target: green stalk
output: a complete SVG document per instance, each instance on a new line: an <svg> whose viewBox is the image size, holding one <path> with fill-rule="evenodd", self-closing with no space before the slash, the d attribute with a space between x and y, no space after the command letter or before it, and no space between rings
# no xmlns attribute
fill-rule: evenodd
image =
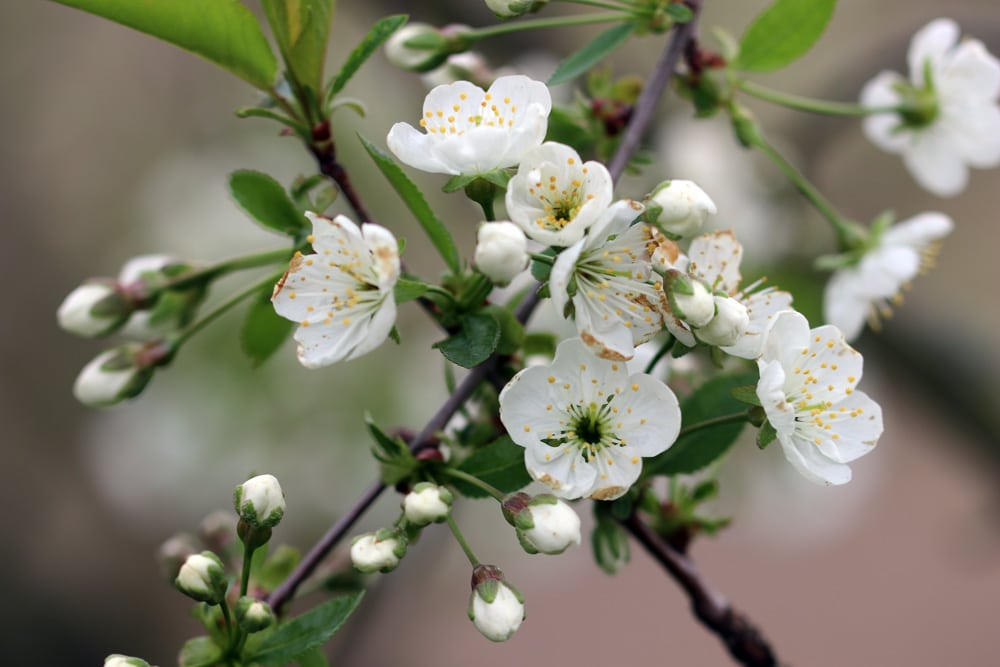
<svg viewBox="0 0 1000 667"><path fill-rule="evenodd" d="M452 478L464 481L484 491L500 502L503 502L506 495L495 487L466 472L455 469L445 469L444 473Z"/></svg>
<svg viewBox="0 0 1000 667"><path fill-rule="evenodd" d="M605 2L598 0L555 0L571 4L583 5L618 11L632 11L635 7L632 3L622 2L623 3Z"/></svg>
<svg viewBox="0 0 1000 667"><path fill-rule="evenodd" d="M450 529L468 559L473 567L480 565L481 563L475 555L450 513L447 515L447 522Z"/></svg>
<svg viewBox="0 0 1000 667"><path fill-rule="evenodd" d="M195 334L212 322L247 298L258 292L269 284L273 284L284 274L282 273L272 274L237 294L222 304L218 308L190 326L172 341L175 350L178 348Z"/></svg>
<svg viewBox="0 0 1000 667"><path fill-rule="evenodd" d="M539 29L624 21L630 19L630 14L621 9L613 13L603 13L569 17L558 17L511 22L485 28L475 29L469 32L463 32L461 37L476 40L526 30Z"/></svg>
<svg viewBox="0 0 1000 667"><path fill-rule="evenodd" d="M866 107L850 103L833 102L785 93L761 85L747 80L737 80L736 84L739 89L756 98L776 104L797 110L821 114L845 116L862 116L880 113L901 113L901 108L896 106L882 107Z"/></svg>
<svg viewBox="0 0 1000 667"><path fill-rule="evenodd" d="M696 431L721 425L733 423L749 422L750 413L747 409L740 412L707 419L690 425L681 429L678 435L678 438Z"/></svg>
<svg viewBox="0 0 1000 667"><path fill-rule="evenodd" d="M289 261L293 253L292 249L285 249L268 251L234 258L220 262L179 277L165 284L163 288L177 290L192 286L238 271Z"/></svg>
<svg viewBox="0 0 1000 667"><path fill-rule="evenodd" d="M669 339L662 345L647 365L644 371L645 374L650 374L659 361L671 350L676 339L673 335L670 335Z"/></svg>

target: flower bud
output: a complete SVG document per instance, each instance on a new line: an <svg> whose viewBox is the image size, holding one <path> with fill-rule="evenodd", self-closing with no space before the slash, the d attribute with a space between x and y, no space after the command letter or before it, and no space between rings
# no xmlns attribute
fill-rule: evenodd
<svg viewBox="0 0 1000 667"><path fill-rule="evenodd" d="M716 310L715 297L701 281L683 274L673 273L668 280L668 296L671 312L677 317L693 327L701 327L707 325L715 316Z"/></svg>
<svg viewBox="0 0 1000 667"><path fill-rule="evenodd" d="M172 348L164 342L154 342L146 344L126 344L102 353L85 366L77 377L73 390L75 396L81 403L93 407L107 407L136 396L142 392L152 377L156 366L165 364L172 355Z"/></svg>
<svg viewBox="0 0 1000 667"><path fill-rule="evenodd" d="M506 497L502 506L504 515L508 522L515 526L519 541L527 553L560 554L572 545L579 545L581 541L580 524L579 517L570 505L550 494L544 494L532 497L522 492Z"/></svg>
<svg viewBox="0 0 1000 667"><path fill-rule="evenodd" d="M700 230L708 216L717 213L717 206L700 187L691 181L683 180L672 180L661 183L649 196L646 201L648 214L647 221L656 226L665 234L675 239L693 235Z"/></svg>
<svg viewBox="0 0 1000 667"><path fill-rule="evenodd" d="M461 81L468 81L484 89L488 88L496 77L496 75L482 55L476 52L469 51L448 56L447 60L439 67L422 75L421 80L426 87L431 88L440 85L445 85Z"/></svg>
<svg viewBox="0 0 1000 667"><path fill-rule="evenodd" d="M506 285L516 276L528 266L527 238L521 228L511 222L487 222L481 225L478 231L474 261L477 269L497 285Z"/></svg>
<svg viewBox="0 0 1000 667"><path fill-rule="evenodd" d="M510 638L519 627L525 616L523 596L503 578L503 574L497 567L490 565L478 565L473 569L472 582L472 594L468 611L469 618L480 632L488 639L495 642L501 642Z"/></svg>
<svg viewBox="0 0 1000 667"><path fill-rule="evenodd" d="M449 514L453 500L453 495L448 489L429 482L422 482L414 486L411 492L403 498L402 507L407 520L417 526L421 526L444 521Z"/></svg>
<svg viewBox="0 0 1000 667"><path fill-rule="evenodd" d="M274 612L266 602L250 596L243 596L236 602L236 617L239 627L247 633L259 632L271 626L275 620Z"/></svg>
<svg viewBox="0 0 1000 667"><path fill-rule="evenodd" d="M198 540L193 536L186 533L181 533L171 537L160 546L157 553L157 560L162 574L168 582L173 582L179 574L180 569L187 558L199 551Z"/></svg>
<svg viewBox="0 0 1000 667"><path fill-rule="evenodd" d="M395 66L412 71L427 72L443 64L450 55L467 50L469 43L464 34L471 28L461 25L450 25L439 30L432 25L421 23L410 23L393 34L386 43L385 49L388 60Z"/></svg>
<svg viewBox="0 0 1000 667"><path fill-rule="evenodd" d="M356 569L365 573L371 573L376 571L389 572L396 568L399 562L405 555L407 547L405 539L401 533L392 529L382 529L377 532L360 535L353 539L351 549L351 560Z"/></svg>
<svg viewBox="0 0 1000 667"><path fill-rule="evenodd" d="M277 525L282 518L285 510L284 494L276 477L269 474L255 476L234 489L234 504L237 512L242 520L254 528L271 528Z"/></svg>
<svg viewBox="0 0 1000 667"><path fill-rule="evenodd" d="M106 657L104 663L104 667L150 667L148 662L139 658L127 656L120 654L113 654Z"/></svg>
<svg viewBox="0 0 1000 667"><path fill-rule="evenodd" d="M57 319L60 326L65 330L76 335L95 338L110 335L124 325L135 308L134 302L110 280L87 282L70 292L57 310Z"/></svg>
<svg viewBox="0 0 1000 667"><path fill-rule="evenodd" d="M730 297L716 295L714 298L716 307L716 315L708 324L701 328L695 330L696 336L702 341L709 345L721 347L733 346L749 326L749 316L746 307L738 301Z"/></svg>
<svg viewBox="0 0 1000 667"><path fill-rule="evenodd" d="M213 553L209 551L204 551L199 554L190 555L180 569L174 583L181 592L196 600L214 605L222 601L228 587L228 581L221 560Z"/></svg>
<svg viewBox="0 0 1000 667"><path fill-rule="evenodd" d="M528 13L537 12L548 3L548 0L485 0L487 7L499 18L504 19L522 16Z"/></svg>

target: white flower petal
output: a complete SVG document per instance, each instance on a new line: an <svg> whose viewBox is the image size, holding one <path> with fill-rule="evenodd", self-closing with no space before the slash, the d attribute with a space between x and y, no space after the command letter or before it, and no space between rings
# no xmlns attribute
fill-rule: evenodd
<svg viewBox="0 0 1000 667"><path fill-rule="evenodd" d="M952 19L940 18L931 22L919 30L912 39L907 56L908 65L911 75L911 81L916 85L921 86L925 83L923 73L925 63L929 61L934 65L944 59L957 42L960 34L959 26Z"/></svg>
<svg viewBox="0 0 1000 667"><path fill-rule="evenodd" d="M966 187L968 180L968 171L959 154L955 152L948 134L931 128L913 134L909 147L903 154L904 163L915 179L924 189L938 196L949 197L957 195Z"/></svg>
<svg viewBox="0 0 1000 667"><path fill-rule="evenodd" d="M431 135L420 132L407 123L398 122L393 125L387 137L387 145L391 152L402 162L416 169L430 173L457 174L452 167L442 162L433 150L435 142Z"/></svg>
<svg viewBox="0 0 1000 667"><path fill-rule="evenodd" d="M688 253L690 261L689 271L693 277L703 281L713 290L721 290L730 295L735 294L741 279L739 268L742 257L743 249L731 230L725 230L699 236L692 241Z"/></svg>
<svg viewBox="0 0 1000 667"><path fill-rule="evenodd" d="M734 345L720 348L727 354L738 357L752 360L760 356L766 334L776 315L780 312L791 309L792 297L790 293L769 288L762 291L753 293L748 296L741 294L737 297L746 308L749 316L749 325L743 334Z"/></svg>
<svg viewBox="0 0 1000 667"><path fill-rule="evenodd" d="M896 113L881 113L864 116L862 127L867 138L880 149L892 153L901 153L910 143L910 133L898 131L901 121ZM900 95L893 88L904 80L898 74L888 71L882 71L864 86L859 100L863 106L876 108L897 106L901 101Z"/></svg>

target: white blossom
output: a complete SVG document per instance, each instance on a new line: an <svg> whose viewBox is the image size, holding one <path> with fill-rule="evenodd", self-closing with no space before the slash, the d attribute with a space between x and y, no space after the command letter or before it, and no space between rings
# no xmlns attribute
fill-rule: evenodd
<svg viewBox="0 0 1000 667"><path fill-rule="evenodd" d="M851 470L847 464L872 450L883 430L881 407L865 394L855 389L862 375L863 358L848 345L837 327L828 325L810 330L806 319L799 313L787 311L778 315L768 333L761 357L757 361L760 374L757 395L787 459L797 471L811 481L821 484L843 484L851 480Z"/></svg>
<svg viewBox="0 0 1000 667"><path fill-rule="evenodd" d="M426 71L435 68L448 57L447 41L438 29L430 24L415 22L406 25L394 33L387 41L385 47L386 56L390 63L398 67L413 71ZM406 43L420 38L434 43L434 46L424 47L411 46Z"/></svg>
<svg viewBox="0 0 1000 667"><path fill-rule="evenodd" d="M525 449L525 465L532 477L551 488L555 495L567 499L586 497L607 500L621 497L637 479L642 469L642 458L657 455L672 445L680 429L680 412L675 394L660 381L641 373L629 375L624 363L595 358L579 338L561 342L551 365L530 367L521 371L505 386L500 395L500 417L512 440Z"/></svg>
<svg viewBox="0 0 1000 667"><path fill-rule="evenodd" d="M953 230L953 222L947 215L935 212L927 212L883 229L874 228L871 243L859 260L855 260L849 265L834 272L825 289L824 304L824 316L827 322L838 327L848 340L853 340L862 332L866 319L873 328L878 328L881 318L891 315L891 304L901 299L901 291L921 272L931 268L941 240Z"/></svg>
<svg viewBox="0 0 1000 667"><path fill-rule="evenodd" d="M113 654L106 657L104 661L104 667L150 667L148 662L139 658L118 654Z"/></svg>
<svg viewBox="0 0 1000 667"><path fill-rule="evenodd" d="M283 517L286 506L283 492L277 478L269 473L253 477L235 488L234 493L234 504L237 512L242 520L255 527L270 528L278 524Z"/></svg>
<svg viewBox="0 0 1000 667"><path fill-rule="evenodd" d="M474 256L474 262L477 269L488 277L494 283L500 286L505 286L527 267L530 259L527 250L527 240L523 231L515 224L505 221L499 222L486 222L480 226L477 235L477 243Z"/></svg>
<svg viewBox="0 0 1000 667"><path fill-rule="evenodd" d="M370 573L378 571L388 572L396 568L399 562L405 555L407 548L406 540L396 530L385 529L357 536L352 542L350 553L353 566L358 570L365 573Z"/></svg>
<svg viewBox="0 0 1000 667"><path fill-rule="evenodd" d="M397 123L391 128L387 138L388 147L402 162L414 168L433 173L474 175L517 165L527 151L541 144L545 136L552 99L545 84L521 75L499 77L486 92L468 81L461 81L433 88L425 98L420 125L427 131L421 132L407 123Z"/></svg>
<svg viewBox="0 0 1000 667"><path fill-rule="evenodd" d="M537 11L546 4L550 0L484 0L487 6L498 18L505 19L517 17L529 13Z"/></svg>
<svg viewBox="0 0 1000 667"><path fill-rule="evenodd" d="M520 541L529 553L560 554L572 545L579 545L581 541L580 518L570 505L550 494L545 494L531 498L527 506L515 519L515 523Z"/></svg>
<svg viewBox="0 0 1000 667"><path fill-rule="evenodd" d="M566 247L578 242L611 204L613 197L613 181L606 167L597 161L583 162L577 152L570 147L556 142L546 142L524 155L517 172L509 181L505 201L510 219L519 225L530 238L546 245Z"/></svg>
<svg viewBox="0 0 1000 667"><path fill-rule="evenodd" d="M228 587L228 583L221 560L213 552L205 551L201 553L189 556L181 567L175 580L175 585L179 590L193 599L211 604L218 604L224 597Z"/></svg>
<svg viewBox="0 0 1000 667"><path fill-rule="evenodd" d="M632 358L635 346L649 340L661 330L663 321L660 313L664 299L661 279L653 272L648 246L653 237L653 228L643 222L629 226L642 210L642 204L629 200L622 200L609 207L584 237L558 255L551 270L549 285L553 303L559 313L566 317L568 305L572 302L572 315L581 338L593 354L606 359L627 360Z"/></svg>
<svg viewBox="0 0 1000 667"><path fill-rule="evenodd" d="M662 183L650 194L648 207L655 207L656 218L655 223L660 230L679 238L690 236L700 231L706 219L717 212L716 204L697 184L687 180L670 180Z"/></svg>
<svg viewBox="0 0 1000 667"><path fill-rule="evenodd" d="M525 615L523 595L503 579L503 573L494 566L480 565L475 568L473 575L473 590L469 605L468 614L476 628L488 639L495 642L506 641L517 631Z"/></svg>
<svg viewBox="0 0 1000 667"><path fill-rule="evenodd" d="M295 254L289 269L275 287L272 301L277 314L301 324L293 336L298 343L298 359L305 367L314 368L356 358L373 350L384 342L394 325L396 312L393 289L399 277L400 263L396 239L387 229L369 222L359 227L344 215L330 219L310 212L305 214L313 222L313 233L309 238L315 253L307 255Z"/></svg>
<svg viewBox="0 0 1000 667"><path fill-rule="evenodd" d="M888 152L901 154L905 165L920 185L931 193L944 197L956 195L966 187L968 178L967 167L990 168L1000 164L1000 107L996 104L1000 93L1000 61L988 52L981 41L970 39L959 40L960 30L954 20L935 19L914 35L908 52L909 82L896 72L883 71L865 85L861 94L861 103L868 107L902 107L905 111L880 113L867 116L863 125L866 135L876 146Z"/></svg>
<svg viewBox="0 0 1000 667"><path fill-rule="evenodd" d="M449 514L453 500L453 495L448 489L429 482L420 482L402 499L402 507L408 521L417 526L421 526L436 522L444 521Z"/></svg>

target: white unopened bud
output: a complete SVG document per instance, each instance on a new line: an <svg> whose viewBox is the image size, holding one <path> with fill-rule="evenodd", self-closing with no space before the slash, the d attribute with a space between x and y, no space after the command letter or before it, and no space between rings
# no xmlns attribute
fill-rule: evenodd
<svg viewBox="0 0 1000 667"><path fill-rule="evenodd" d="M396 568L399 562L405 555L407 547L405 538L395 530L383 529L377 532L360 535L353 539L351 549L351 560L356 569L365 573L370 573L378 571L389 572Z"/></svg>
<svg viewBox="0 0 1000 667"><path fill-rule="evenodd" d="M706 325L715 317L716 311L715 297L701 281L682 275L677 275L669 284L669 291L668 296L671 310L674 315L693 327L702 327Z"/></svg>
<svg viewBox="0 0 1000 667"><path fill-rule="evenodd" d="M388 60L395 66L412 71L427 72L439 66L446 61L449 55L465 51L467 46L462 34L471 30L468 26L454 25L439 29L431 25L422 23L410 23L393 34L386 43L385 49Z"/></svg>
<svg viewBox="0 0 1000 667"><path fill-rule="evenodd" d="M749 315L745 306L735 299L728 297L715 295L716 315L706 326L695 330L696 336L702 341L709 345L721 347L733 346L749 326Z"/></svg>
<svg viewBox="0 0 1000 667"><path fill-rule="evenodd" d="M488 639L495 642L507 641L516 631L525 617L524 599L520 592L508 583L499 569L491 565L479 565L474 568L472 579L473 590L469 606L468 614L477 629Z"/></svg>
<svg viewBox="0 0 1000 667"><path fill-rule="evenodd" d="M717 213L717 207L708 195L695 183L685 180L663 181L651 194L647 202L648 209L655 218L649 221L665 233L675 238L681 238L695 234L700 230L708 216Z"/></svg>
<svg viewBox="0 0 1000 667"><path fill-rule="evenodd" d="M134 310L134 304L117 288L112 280L85 283L73 290L64 300L57 311L57 319L60 326L68 332L85 337L99 337L109 335L119 329L126 321Z"/></svg>
<svg viewBox="0 0 1000 667"><path fill-rule="evenodd" d="M196 600L210 604L218 604L224 597L229 584L221 561L213 552L205 551L201 553L189 556L182 566L175 580L176 587L183 593Z"/></svg>
<svg viewBox="0 0 1000 667"><path fill-rule="evenodd" d="M271 626L275 620L274 612L266 602L249 596L243 596L236 603L236 617L240 628L248 633L259 632Z"/></svg>
<svg viewBox="0 0 1000 667"><path fill-rule="evenodd" d="M422 75L421 80L426 87L431 88L440 85L445 85L460 81L468 81L484 89L488 88L496 76L482 55L472 51L450 55L441 66Z"/></svg>
<svg viewBox="0 0 1000 667"><path fill-rule="evenodd" d="M139 356L144 350L156 352L147 347L129 344L103 352L85 366L74 383L73 392L79 402L92 407L107 407L140 394L153 375L153 366L146 366L145 363L156 363L152 356L148 356L146 361L140 361Z"/></svg>
<svg viewBox="0 0 1000 667"><path fill-rule="evenodd" d="M478 231L474 261L477 269L498 285L504 286L528 266L527 238L521 228L511 222L487 222L481 225Z"/></svg>
<svg viewBox="0 0 1000 667"><path fill-rule="evenodd" d="M282 518L285 510L285 501L283 492L276 477L269 474L254 476L234 489L234 505L241 519L251 526L258 528L270 528L278 524Z"/></svg>
<svg viewBox="0 0 1000 667"><path fill-rule="evenodd" d="M522 545L529 553L560 554L572 545L579 545L581 541L580 518L570 505L552 495L544 494L531 499L527 511L522 513L519 518L529 515L532 526L526 529L518 528L518 535Z"/></svg>
<svg viewBox="0 0 1000 667"><path fill-rule="evenodd" d="M421 482L414 486L411 492L403 498L402 507L407 520L417 526L421 526L444 521L449 514L453 500L453 495L448 489L429 482Z"/></svg>
<svg viewBox="0 0 1000 667"><path fill-rule="evenodd" d="M513 18L537 11L547 4L549 0L485 0L487 7L499 18Z"/></svg>
<svg viewBox="0 0 1000 667"><path fill-rule="evenodd" d="M120 654L113 654L106 657L104 661L104 667L150 667L148 662L139 658L127 656Z"/></svg>

